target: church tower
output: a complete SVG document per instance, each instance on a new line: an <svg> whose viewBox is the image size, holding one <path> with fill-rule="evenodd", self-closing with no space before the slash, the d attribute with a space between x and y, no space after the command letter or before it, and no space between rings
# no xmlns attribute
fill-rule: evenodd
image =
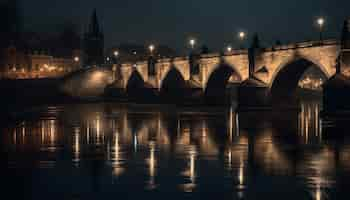
<svg viewBox="0 0 350 200"><path fill-rule="evenodd" d="M89 66L103 64L104 62L104 35L98 22L98 19L96 9L95 9L92 14L90 23L87 31L84 35L83 47L84 53L84 66Z"/></svg>

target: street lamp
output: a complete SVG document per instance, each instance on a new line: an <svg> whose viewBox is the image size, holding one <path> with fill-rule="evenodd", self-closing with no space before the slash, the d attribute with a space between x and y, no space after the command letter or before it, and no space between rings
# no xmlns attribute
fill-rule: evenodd
<svg viewBox="0 0 350 200"><path fill-rule="evenodd" d="M150 46L149 44L149 48L148 46L150 53L151 54L153 54L154 48L155 50L155 47L152 43Z"/></svg>
<svg viewBox="0 0 350 200"><path fill-rule="evenodd" d="M118 59L119 53L118 49L117 51L116 49L113 53L114 57L112 60L113 60L116 65Z"/></svg>
<svg viewBox="0 0 350 200"><path fill-rule="evenodd" d="M246 33L242 31L240 31L238 35L240 40L243 41L245 38L246 37Z"/></svg>
<svg viewBox="0 0 350 200"><path fill-rule="evenodd" d="M192 49L194 49L195 43L196 45L196 40L192 38L192 39L189 40L189 43Z"/></svg>
<svg viewBox="0 0 350 200"><path fill-rule="evenodd" d="M243 43L246 37L246 33L244 31L240 31L238 34L239 40L240 38L241 47L239 48L243 49Z"/></svg>
<svg viewBox="0 0 350 200"><path fill-rule="evenodd" d="M319 28L320 36L320 40L322 43L322 35L325 22L325 19L322 17L321 17L317 19L317 24Z"/></svg>
<svg viewBox="0 0 350 200"><path fill-rule="evenodd" d="M226 52L231 52L232 51L232 47L231 46L227 46L226 50L228 51Z"/></svg>
<svg viewBox="0 0 350 200"><path fill-rule="evenodd" d="M118 57L119 55L119 53L116 49L113 53L115 57Z"/></svg>

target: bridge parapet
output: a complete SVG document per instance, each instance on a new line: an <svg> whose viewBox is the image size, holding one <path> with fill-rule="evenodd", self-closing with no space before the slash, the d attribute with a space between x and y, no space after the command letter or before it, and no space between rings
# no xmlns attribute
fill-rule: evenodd
<svg viewBox="0 0 350 200"><path fill-rule="evenodd" d="M294 43L290 44L282 45L278 45L270 47L264 48L263 50L264 52L273 51L278 51L294 49L303 48L309 48L314 47L327 46L340 45L339 41L335 39L327 39L329 40L317 41L307 41Z"/></svg>

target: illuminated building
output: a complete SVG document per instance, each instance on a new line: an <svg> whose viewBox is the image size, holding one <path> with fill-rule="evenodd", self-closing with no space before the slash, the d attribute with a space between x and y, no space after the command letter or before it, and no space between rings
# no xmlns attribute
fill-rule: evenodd
<svg viewBox="0 0 350 200"><path fill-rule="evenodd" d="M52 54L47 51L31 50L24 50L20 48L14 46L10 46L2 50L2 54L4 58L0 64L0 78L17 79L47 78L60 77L68 73L79 69L81 64L79 60L77 61L73 59L80 56L80 50L73 50L71 56L67 57L58 57Z"/></svg>

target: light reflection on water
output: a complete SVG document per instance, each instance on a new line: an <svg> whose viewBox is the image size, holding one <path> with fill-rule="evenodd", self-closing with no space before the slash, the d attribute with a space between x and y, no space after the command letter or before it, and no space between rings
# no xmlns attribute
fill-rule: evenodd
<svg viewBox="0 0 350 200"><path fill-rule="evenodd" d="M31 182L31 195L39 199L59 194L66 197L66 193L83 198L96 196L120 196L133 198L142 197L152 191L156 194L155 198L173 198L188 194L195 199L208 199L218 192L223 199L259 199L263 198L278 199L328 199L335 196L341 197L342 186L337 181L339 174L347 176L350 172L350 145L344 140L341 145L335 145L322 137L322 122L319 117L320 104L313 102L301 104L301 113L294 112L278 114L264 113L236 113L231 109L215 113L205 113L187 112L179 110L172 112L164 112L159 109L136 109L110 104L98 104L65 106L54 119L29 119L16 123L17 126L4 127L2 137L3 149L7 155L7 168L20 171L24 168L37 175ZM31 177L31 174L24 173L24 178ZM166 196L167 191L175 196Z"/></svg>

